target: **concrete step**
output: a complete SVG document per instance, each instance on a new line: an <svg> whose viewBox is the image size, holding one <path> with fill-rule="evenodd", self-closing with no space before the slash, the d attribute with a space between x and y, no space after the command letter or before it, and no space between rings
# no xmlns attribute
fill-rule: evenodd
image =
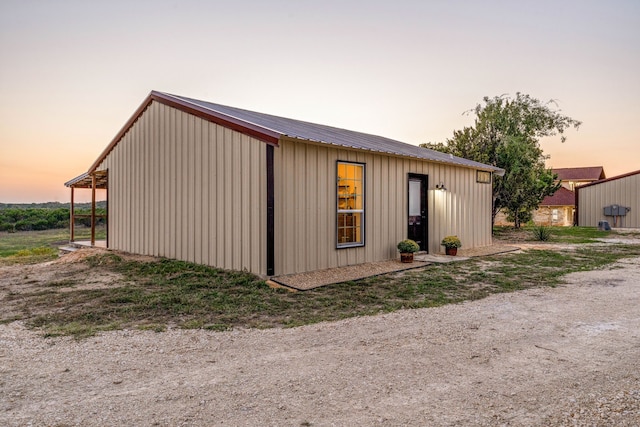
<svg viewBox="0 0 640 427"><path fill-rule="evenodd" d="M79 247L71 245L64 245L66 246L62 246L58 247L59 252L59 256L62 256L69 253L72 253L80 249Z"/></svg>

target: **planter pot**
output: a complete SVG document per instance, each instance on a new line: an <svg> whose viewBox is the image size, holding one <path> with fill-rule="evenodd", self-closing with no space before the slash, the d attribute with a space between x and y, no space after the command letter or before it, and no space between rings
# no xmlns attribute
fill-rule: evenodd
<svg viewBox="0 0 640 427"><path fill-rule="evenodd" d="M412 253L401 253L401 262L406 263L412 263L414 259L414 254Z"/></svg>
<svg viewBox="0 0 640 427"><path fill-rule="evenodd" d="M458 248L445 248L446 252L446 255L455 256L457 255L457 252Z"/></svg>

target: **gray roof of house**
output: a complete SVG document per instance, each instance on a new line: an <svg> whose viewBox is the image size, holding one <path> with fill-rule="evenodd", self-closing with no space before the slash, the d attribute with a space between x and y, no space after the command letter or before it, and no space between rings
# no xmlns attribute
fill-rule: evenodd
<svg viewBox="0 0 640 427"><path fill-rule="evenodd" d="M281 117L213 103L165 93L155 92L169 98L173 98L184 103L190 104L209 111L213 114L222 115L248 125L293 138L317 142L324 144L403 156L448 164L457 165L485 170L490 170L499 174L505 173L502 169L492 166L428 149L380 136L333 127L304 121Z"/></svg>

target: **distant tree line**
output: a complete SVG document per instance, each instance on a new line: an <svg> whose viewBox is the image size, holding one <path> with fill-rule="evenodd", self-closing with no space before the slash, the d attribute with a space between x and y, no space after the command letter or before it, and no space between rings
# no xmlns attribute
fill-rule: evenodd
<svg viewBox="0 0 640 427"><path fill-rule="evenodd" d="M32 207L24 208L18 207L4 208L0 208L0 231L6 231L10 232L40 230L63 228L69 227L70 211L69 207L47 208ZM89 227L91 224L91 217L84 217L82 218L76 218L76 225L83 225ZM91 214L91 209L84 207L80 208L76 207L75 214ZM103 207L96 207L96 215L104 215L107 210ZM104 218L96 218L96 225L104 224Z"/></svg>
<svg viewBox="0 0 640 427"><path fill-rule="evenodd" d="M70 209L70 203L50 202L45 202L43 203L0 203L0 210L7 209L16 208L20 209L37 208L52 209L65 208ZM75 209L91 209L91 203L75 203ZM96 201L96 207L101 208L106 208L106 201Z"/></svg>

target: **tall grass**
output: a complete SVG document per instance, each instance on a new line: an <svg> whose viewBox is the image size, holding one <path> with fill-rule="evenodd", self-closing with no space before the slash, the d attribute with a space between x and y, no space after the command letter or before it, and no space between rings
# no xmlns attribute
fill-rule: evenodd
<svg viewBox="0 0 640 427"><path fill-rule="evenodd" d="M546 226L541 225L539 226L533 226L532 229L532 233L535 240L542 241L549 241L552 235L551 228Z"/></svg>

